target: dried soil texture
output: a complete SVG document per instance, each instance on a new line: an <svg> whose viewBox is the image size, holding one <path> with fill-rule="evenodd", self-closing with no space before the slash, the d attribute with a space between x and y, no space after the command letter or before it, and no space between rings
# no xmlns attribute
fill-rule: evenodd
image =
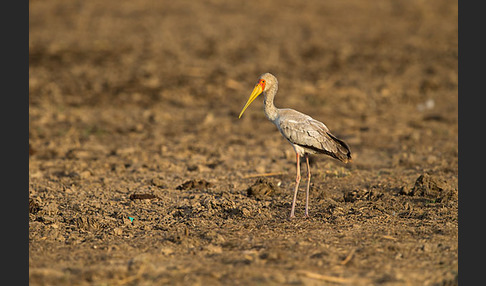
<svg viewBox="0 0 486 286"><path fill-rule="evenodd" d="M29 1L29 276L31 285L323 285L455 285L458 279L458 1L153 1L52 1ZM326 123L333 133L351 146L353 162L345 165L327 156L311 157L312 177L309 219L304 218L304 179L299 192L295 219L288 219L295 180L295 156L291 147L262 113L262 98L257 99L239 120L239 114L260 74L269 71L278 77L280 85L276 106L294 108Z"/></svg>

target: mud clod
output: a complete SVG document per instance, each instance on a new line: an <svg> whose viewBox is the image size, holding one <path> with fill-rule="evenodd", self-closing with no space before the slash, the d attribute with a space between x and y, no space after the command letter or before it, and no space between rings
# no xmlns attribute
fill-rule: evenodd
<svg viewBox="0 0 486 286"><path fill-rule="evenodd" d="M151 181L152 185L156 186L160 188L166 188L166 186L164 180L160 178L153 178Z"/></svg>
<svg viewBox="0 0 486 286"><path fill-rule="evenodd" d="M253 197L259 200L264 200L269 198L273 196L277 188L274 184L262 178L260 178L256 180L254 184L247 189L247 196L249 197Z"/></svg>
<svg viewBox="0 0 486 286"><path fill-rule="evenodd" d="M70 222L78 228L82 230L89 231L94 231L99 230L105 226L100 222L100 220L94 217L90 216L86 216L82 217L79 217L75 218Z"/></svg>
<svg viewBox="0 0 486 286"><path fill-rule="evenodd" d="M372 190L362 189L363 190L358 190L346 191L343 196L344 201L347 202L354 202L358 200L376 200L383 196L383 194Z"/></svg>
<svg viewBox="0 0 486 286"><path fill-rule="evenodd" d="M129 199L134 200L154 199L158 199L159 197L153 194L143 193L140 193L136 194L131 194L129 197Z"/></svg>
<svg viewBox="0 0 486 286"><path fill-rule="evenodd" d="M214 185L213 184L204 180L189 180L191 181L187 181L180 185L175 189L179 190L205 190L212 187Z"/></svg>
<svg viewBox="0 0 486 286"><path fill-rule="evenodd" d="M29 213L34 214L35 214L41 210L41 208L37 202L33 199L29 199Z"/></svg>
<svg viewBox="0 0 486 286"><path fill-rule="evenodd" d="M400 194L412 196L418 196L427 198L433 200L437 202L444 202L448 201L452 199L457 199L457 190L452 188L443 180L434 177L428 174L421 174L417 179L413 187L408 190L404 188L400 189Z"/></svg>

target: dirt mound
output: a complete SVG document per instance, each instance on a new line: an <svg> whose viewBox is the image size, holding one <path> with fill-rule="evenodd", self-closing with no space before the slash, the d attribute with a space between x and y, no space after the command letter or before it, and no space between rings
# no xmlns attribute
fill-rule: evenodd
<svg viewBox="0 0 486 286"><path fill-rule="evenodd" d="M432 176L428 174L421 174L417 179L414 185L411 189L407 190L403 189L399 193L412 196L419 196L427 198L437 202L446 202L450 200L458 200L458 193L456 189L447 184L446 180L441 180Z"/></svg>
<svg viewBox="0 0 486 286"><path fill-rule="evenodd" d="M249 187L246 191L248 196L253 197L259 200L264 200L269 198L273 196L277 189L274 185L273 183L269 182L262 178L260 178L256 180L254 184Z"/></svg>

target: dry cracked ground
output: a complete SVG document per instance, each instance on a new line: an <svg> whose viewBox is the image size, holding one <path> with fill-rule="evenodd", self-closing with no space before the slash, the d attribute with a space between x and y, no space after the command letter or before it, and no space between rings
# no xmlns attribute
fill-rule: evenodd
<svg viewBox="0 0 486 286"><path fill-rule="evenodd" d="M458 6L452 1L82 1L29 1L29 280L31 285L454 285L458 282ZM295 156L290 146L263 114L259 97L239 120L238 115L261 73L275 73L280 83L276 106L296 109L326 123L333 133L350 144L354 162L345 165L327 156L311 157L312 177L309 218L304 218L304 182L299 193L295 219L288 219L295 180Z"/></svg>

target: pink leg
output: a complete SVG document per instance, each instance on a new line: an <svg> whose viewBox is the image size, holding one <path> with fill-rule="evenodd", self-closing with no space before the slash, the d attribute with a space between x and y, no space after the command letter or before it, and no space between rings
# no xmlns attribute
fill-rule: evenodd
<svg viewBox="0 0 486 286"><path fill-rule="evenodd" d="M306 160L307 168L307 181L306 196L305 213L305 217L307 217L309 216L308 213L309 197L310 181L311 176L309 160L307 153L305 156Z"/></svg>
<svg viewBox="0 0 486 286"><path fill-rule="evenodd" d="M299 185L301 177L300 174L300 161L299 154L296 153L296 167L297 173L296 178L296 182L293 199L291 210L290 217L291 218L295 217L295 206L297 195Z"/></svg>

